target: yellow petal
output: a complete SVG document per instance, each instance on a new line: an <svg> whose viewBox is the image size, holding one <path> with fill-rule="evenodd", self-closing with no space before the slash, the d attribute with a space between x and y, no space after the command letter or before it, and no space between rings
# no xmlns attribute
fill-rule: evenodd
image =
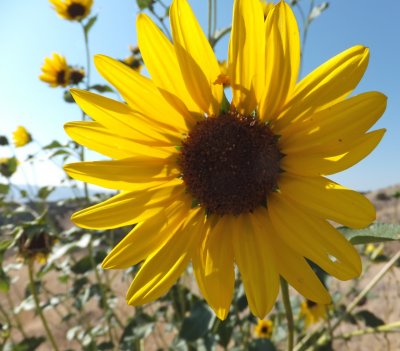
<svg viewBox="0 0 400 351"><path fill-rule="evenodd" d="M319 218L310 216L308 213L300 211L280 194L271 194L268 199L268 207L271 221L274 227L276 232L282 240L296 252L314 262L327 272L339 279L346 280L357 277L361 272L361 260L357 252L354 248L340 233L324 220Z"/></svg>
<svg viewBox="0 0 400 351"><path fill-rule="evenodd" d="M165 158L170 157L173 153L177 151L174 146L166 147L164 142L160 146L158 142L150 141L149 137L142 140L132 140L119 135L119 133L111 131L105 128L97 122L69 122L64 125L65 130L70 137L78 143L104 155L116 159L120 159L135 156L148 156L160 158ZM139 137L137 134L132 136Z"/></svg>
<svg viewBox="0 0 400 351"><path fill-rule="evenodd" d="M369 50L362 46L354 46L329 60L305 77L296 87L293 96L287 103L277 120L274 121L274 126L278 131L291 124L310 116L312 114L327 107L331 106L347 97L357 85L362 77L368 64L369 54Z"/></svg>
<svg viewBox="0 0 400 351"><path fill-rule="evenodd" d="M212 49L189 5L187 0L173 0L170 10L170 15L171 25L175 49L182 75L187 88L193 99L203 112L213 115L219 115L223 94L223 87L219 84L213 84L218 77L220 73L218 62Z"/></svg>
<svg viewBox="0 0 400 351"><path fill-rule="evenodd" d="M166 142L170 142L174 145L178 145L180 141L180 133L164 129L161 126L152 124L150 120L147 120L136 113L125 104L119 102L87 91L75 89L70 89L71 93L75 101L82 109L85 113L104 126L112 131L128 138L132 137L132 133L141 133L146 137L151 138L156 141Z"/></svg>
<svg viewBox="0 0 400 351"><path fill-rule="evenodd" d="M376 219L376 210L369 200L359 193L348 189L323 177L304 177L284 173L279 180L279 188L282 195L290 199L310 211L315 215L324 219L329 219L347 226L355 228L362 228L368 225Z"/></svg>
<svg viewBox="0 0 400 351"><path fill-rule="evenodd" d="M237 224L233 228L233 243L235 260L241 274L249 306L253 314L254 314L262 320L274 305L279 289L279 284L278 273L273 253L274 248L268 240L264 232L268 230L266 220L266 211L260 207L252 213L247 214L243 214L235 218Z"/></svg>
<svg viewBox="0 0 400 351"><path fill-rule="evenodd" d="M94 59L96 67L103 77L118 89L121 94L131 108L150 119L154 124L162 126L165 128L185 132L194 124L194 120L188 114L183 115L171 106L162 96L153 82L119 61L113 59L102 55L96 55Z"/></svg>
<svg viewBox="0 0 400 351"><path fill-rule="evenodd" d="M174 233L170 237L158 250L150 255L143 264L133 281L127 293L127 302L131 305L139 305L147 303L158 298L166 293L184 271L191 259L194 246L198 243L204 217L204 213L202 209L192 209L188 215L186 212L187 220L183 222L181 226L174 229Z"/></svg>
<svg viewBox="0 0 400 351"><path fill-rule="evenodd" d="M190 208L191 202L187 201L179 202L175 201L173 204L153 217L139 224L119 242L107 256L102 263L102 267L106 269L124 269L137 264L148 257L152 253L159 250L170 237L174 234L176 230L185 219Z"/></svg>
<svg viewBox="0 0 400 351"><path fill-rule="evenodd" d="M273 227L268 215L266 215L268 228L265 233L271 246L275 247L273 251L279 273L293 287L301 294L312 301L324 304L328 304L331 300L330 295L305 259L293 250L281 240L278 232L274 232Z"/></svg>
<svg viewBox="0 0 400 351"><path fill-rule="evenodd" d="M193 269L199 286L206 300L215 312L219 319L224 320L228 315L232 298L235 277L234 270L234 262L232 242L232 234L231 230L236 219L232 216L224 216L218 220L217 224L212 225L208 216L205 227L203 240L200 245L194 249L193 260Z"/></svg>
<svg viewBox="0 0 400 351"><path fill-rule="evenodd" d="M289 96L292 94L297 80L300 63L300 38L296 19L289 5L282 1L277 4L273 9L269 11L265 25L266 41L265 56L267 61L266 66L266 80L264 93L260 103L260 119L265 122L276 117L276 114L284 104Z"/></svg>
<svg viewBox="0 0 400 351"><path fill-rule="evenodd" d="M265 79L265 38L262 34L264 31L264 16L262 6L260 0L235 0L233 14L232 29L228 55L228 66L230 79L233 95L232 102L241 114L250 114L257 107L264 89Z"/></svg>
<svg viewBox="0 0 400 351"><path fill-rule="evenodd" d="M181 180L176 179L166 183L162 186L133 192L124 192L113 197L103 202L77 212L72 215L71 220L79 227L94 229L107 229L120 227L141 222L155 215L171 203L181 196L184 191Z"/></svg>
<svg viewBox="0 0 400 351"><path fill-rule="evenodd" d="M197 105L188 92L183 79L175 51L172 44L164 34L146 14L139 14L137 21L138 43L146 66L155 84L157 85L164 97L179 109L188 110L200 114L205 113ZM185 106L180 107L183 103Z"/></svg>
<svg viewBox="0 0 400 351"><path fill-rule="evenodd" d="M283 153L288 154L294 152L308 152L330 150L351 143L356 138L367 132L383 113L386 108L387 99L385 95L377 92L369 92L351 98L337 104L327 109L314 114L308 119L302 123L296 123L282 132L282 137L280 143Z"/></svg>
<svg viewBox="0 0 400 351"><path fill-rule="evenodd" d="M342 153L335 156L327 156L326 153L319 154L317 153L309 155L305 154L291 154L287 155L282 159L281 164L282 169L300 175L308 176L327 175L336 173L344 170L352 166L360 161L368 155L375 148L382 138L385 132L384 128L366 134L354 140L348 147L347 151L340 150Z"/></svg>
<svg viewBox="0 0 400 351"><path fill-rule="evenodd" d="M127 158L115 161L108 161L86 162L72 163L65 166L64 169L72 178L83 181L103 187L111 189L133 191L148 188L173 179L177 177L180 173L176 165L176 156L172 156L167 159L162 159L146 157L135 157Z"/></svg>

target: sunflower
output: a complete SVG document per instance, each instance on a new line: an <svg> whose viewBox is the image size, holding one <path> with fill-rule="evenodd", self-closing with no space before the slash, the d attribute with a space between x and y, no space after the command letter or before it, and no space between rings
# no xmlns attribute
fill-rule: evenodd
<svg viewBox="0 0 400 351"><path fill-rule="evenodd" d="M22 126L18 126L16 130L13 133L13 141L15 146L18 147L22 147L26 145L32 141L32 137L30 133Z"/></svg>
<svg viewBox="0 0 400 351"><path fill-rule="evenodd" d="M72 21L79 21L83 19L89 15L93 2L93 0L49 0L55 10L61 18Z"/></svg>
<svg viewBox="0 0 400 351"><path fill-rule="evenodd" d="M273 331L273 322L270 320L259 320L255 328L254 332L257 338L259 338L270 339L272 335Z"/></svg>
<svg viewBox="0 0 400 351"><path fill-rule="evenodd" d="M300 309L300 316L304 318L305 322L305 328L307 328L316 323L327 318L327 306L323 304L319 304L310 300L306 300L301 302Z"/></svg>
<svg viewBox="0 0 400 351"><path fill-rule="evenodd" d="M64 87L68 85L69 83L70 70L67 64L65 57L62 56L56 53L52 53L52 58L46 57L44 63L41 68L42 73L39 77L40 80L47 83L52 87L56 87L60 86Z"/></svg>
<svg viewBox="0 0 400 351"><path fill-rule="evenodd" d="M262 5L264 15L264 19L266 19L269 11L274 7L274 4L271 2L263 0L260 0Z"/></svg>
<svg viewBox="0 0 400 351"><path fill-rule="evenodd" d="M167 292L191 262L201 293L221 320L227 317L234 287L235 263L240 272L251 311L262 320L277 299L280 275L306 298L323 304L330 303L330 296L305 259L313 261L328 273L344 281L356 277L361 273L361 260L356 250L327 220L331 220L355 228L362 228L375 220L375 209L365 197L330 180L324 176L344 170L362 159L372 151L382 138L384 130L367 132L385 110L386 96L376 92L369 92L346 99L359 82L367 66L369 53L367 47L355 46L335 56L297 83L300 55L298 26L289 5L282 1L272 8L265 22L260 0L238 0L234 1L233 22L228 55L232 100L230 104L225 99L222 84L213 84L220 73L218 62L209 43L186 0L173 0L170 11L173 45L147 15L139 14L137 21L139 45L150 79L142 76L117 60L101 55L95 57L95 65L104 78L116 87L127 103L122 103L82 90L71 90L75 100L94 121L66 123L66 132L77 142L107 156L113 160L74 163L66 166L67 173L73 178L120 191L119 195L75 213L72 217L73 223L84 228L103 229L137 224L106 257L102 265L105 269L124 269L143 262L127 293L127 304L140 305L155 300Z"/></svg>

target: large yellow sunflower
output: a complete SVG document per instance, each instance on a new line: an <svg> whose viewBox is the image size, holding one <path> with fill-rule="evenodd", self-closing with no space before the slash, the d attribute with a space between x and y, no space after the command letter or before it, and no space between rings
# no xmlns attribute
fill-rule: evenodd
<svg viewBox="0 0 400 351"><path fill-rule="evenodd" d="M49 0L55 10L59 16L67 20L74 21L79 21L83 19L89 15L93 2L93 0Z"/></svg>
<svg viewBox="0 0 400 351"><path fill-rule="evenodd" d="M289 6L282 1L272 8L265 22L260 0L235 0L228 57L229 77L233 95L231 105L224 103L223 85L214 83L220 73L218 62L187 0L173 0L170 11L173 45L147 15L140 14L137 21L139 46L151 79L142 76L122 63L105 56L95 56L95 64L100 73L119 90L126 104L82 90L72 90L75 100L94 121L66 123L66 131L77 142L111 158L107 161L74 163L66 166L67 173L76 179L122 191L117 196L73 214L72 220L81 227L99 229L112 228L139 223L104 259L103 268L122 269L143 262L127 293L127 302L132 305L145 304L165 294L191 262L202 293L219 318L224 319L228 313L234 287L235 263L240 272L251 311L261 319L270 311L277 297L280 275L309 300L325 304L330 302L330 296L307 262L306 257L337 278L345 280L358 276L362 270L358 252L327 220L331 220L356 228L364 227L375 219L375 208L361 195L331 181L324 176L346 169L361 160L374 149L384 134L384 130L367 132L385 110L386 96L376 92L369 92L346 99L359 82L367 66L369 49L361 46L352 47L331 59L297 83L300 58L299 32L295 18Z"/></svg>
<svg viewBox="0 0 400 351"><path fill-rule="evenodd" d="M69 84L70 70L65 57L62 56L56 53L53 53L51 59L50 57L46 57L43 64L41 68L42 73L39 77L40 80L47 83L52 87L56 87L60 86L64 87Z"/></svg>

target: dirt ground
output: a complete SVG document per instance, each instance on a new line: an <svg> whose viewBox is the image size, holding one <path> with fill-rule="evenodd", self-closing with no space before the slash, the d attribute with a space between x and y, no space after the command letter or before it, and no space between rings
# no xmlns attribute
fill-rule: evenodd
<svg viewBox="0 0 400 351"><path fill-rule="evenodd" d="M367 309L387 323L400 321L400 307L398 303L400 296L400 269L398 264L377 284L368 300L367 304L357 309ZM335 350L363 351L367 350L380 351L395 351L400 350L400 333L391 333L393 334L367 335L360 337L354 337L348 341L335 341L333 345ZM399 222L400 210L400 200L389 198L392 194L399 190L400 186L396 186L366 194L377 207L377 218L379 222L394 223ZM51 323L52 330L61 350L71 349L79 350L78 344L74 342L67 342L65 335L70 326L66 323L62 323L58 314L52 309L45 309L44 313ZM27 335L32 336L44 335L43 327L39 318L30 311L20 313L20 320ZM12 278L16 281L12 285L12 304L17 305L23 298L28 280L26 271L20 269L17 274ZM152 351L158 348L165 349L169 341L174 336L159 330L146 341L144 349ZM359 286L364 287L383 266L385 262L373 264L359 280ZM123 321L131 314L131 307L127 306L124 298L120 298L116 308ZM113 287L117 295L124 297L130 281L122 281L118 276ZM60 285L54 275L50 274L46 277L46 286L53 292L59 291ZM400 242L385 243L384 253L390 257L400 250ZM95 301L89 304L87 319L93 321L100 317ZM334 333L348 333L357 329L364 328L363 323L357 326L346 323ZM331 292L339 290L346 291L351 282L340 282L335 280L330 288ZM50 344L44 343L37 350L46 351L51 349ZM62 219L65 227L69 227L68 216ZM3 306L7 305L11 309L10 301L2 301ZM20 335L15 334L13 339L19 339ZM3 293L0 298L5 299Z"/></svg>

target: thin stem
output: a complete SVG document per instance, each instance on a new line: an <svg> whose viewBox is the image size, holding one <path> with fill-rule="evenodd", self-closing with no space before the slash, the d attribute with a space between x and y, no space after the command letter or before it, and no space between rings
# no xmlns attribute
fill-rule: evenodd
<svg viewBox="0 0 400 351"><path fill-rule="evenodd" d="M220 40L227 34L231 31L231 26L225 28L224 29L217 33L215 35L211 40L210 43L213 49L218 42Z"/></svg>
<svg viewBox="0 0 400 351"><path fill-rule="evenodd" d="M400 321L397 321L392 323L381 325L377 327L370 327L363 329L356 330L351 332L338 335L333 338L337 339L349 339L355 336L362 336L368 334L383 333L400 332Z"/></svg>
<svg viewBox="0 0 400 351"><path fill-rule="evenodd" d="M294 340L294 325L293 314L290 302L290 298L289 294L288 283L281 277L280 276L280 281L282 297L285 310L288 327L288 336L287 349L288 351L292 351L293 350Z"/></svg>
<svg viewBox="0 0 400 351"><path fill-rule="evenodd" d="M90 90L90 80L91 68L89 43L88 32L85 28L84 23L80 22L82 29L84 37L85 50L86 60L86 90ZM84 195L86 202L89 202L89 195L88 186L86 182L84 182ZM84 146L81 146L80 151L80 159L82 162L85 161L85 151ZM86 114L85 114L82 109L82 121L86 121Z"/></svg>
<svg viewBox="0 0 400 351"><path fill-rule="evenodd" d="M164 22L164 18L160 16L155 12L153 8L150 7L149 10L152 14L154 16L155 16L160 23L165 33L168 37L171 41L172 39L172 38L171 34L169 30L165 24Z"/></svg>
<svg viewBox="0 0 400 351"><path fill-rule="evenodd" d="M34 280L33 265L33 260L29 259L28 266L29 280L31 292L35 303L36 311L38 314L41 320L44 327L49 340L54 350L57 351L59 350L54 338L49 327L46 319L42 311L37 293L35 286Z"/></svg>

